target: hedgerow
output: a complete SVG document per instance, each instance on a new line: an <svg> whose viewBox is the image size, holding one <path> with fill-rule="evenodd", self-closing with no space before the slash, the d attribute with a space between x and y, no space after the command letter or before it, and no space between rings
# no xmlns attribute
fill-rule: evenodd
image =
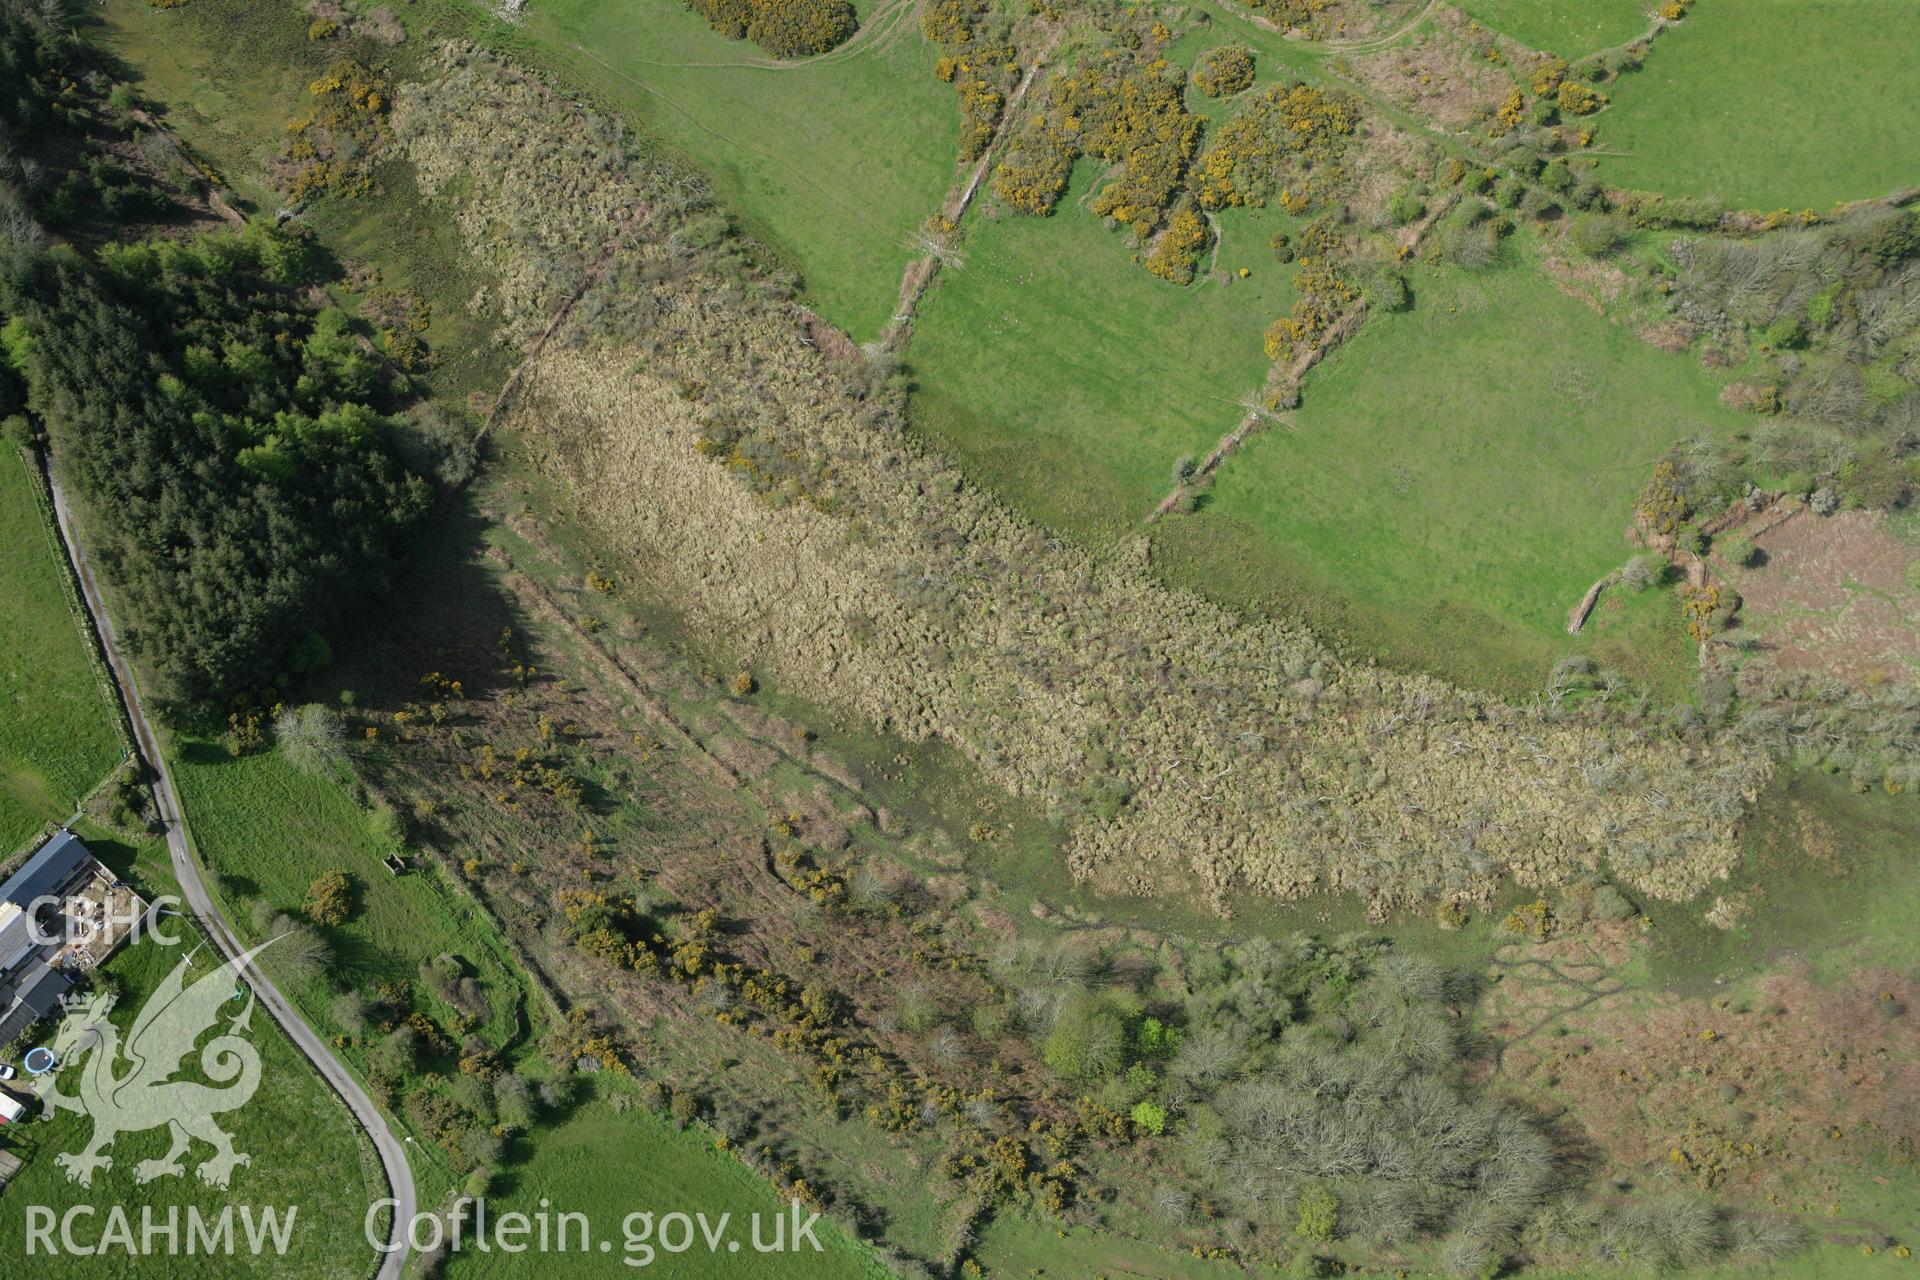
<svg viewBox="0 0 1920 1280"><path fill-rule="evenodd" d="M936 76L953 85L961 102L962 118L959 158L963 163L977 159L989 147L1005 106L1007 92L1019 69L1017 49L1004 36L1004 21L992 18L988 7L979 0L942 0L924 10L922 21L925 38L942 46L943 55L935 65Z"/></svg>
<svg viewBox="0 0 1920 1280"><path fill-rule="evenodd" d="M827 52L851 37L857 29L857 16L850 0L687 0L687 5L707 19L714 30L734 39L747 38L777 58L795 58Z"/></svg>
<svg viewBox="0 0 1920 1280"><path fill-rule="evenodd" d="M1298 268L1292 282L1299 295L1289 315L1274 321L1265 332L1263 343L1268 359L1281 360L1317 342L1360 297L1360 290L1336 266L1341 240L1333 217L1329 214L1309 225L1302 233Z"/></svg>

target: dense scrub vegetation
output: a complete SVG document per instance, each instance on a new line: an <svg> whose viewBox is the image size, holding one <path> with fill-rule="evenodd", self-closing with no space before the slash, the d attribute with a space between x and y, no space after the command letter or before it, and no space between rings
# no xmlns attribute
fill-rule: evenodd
<svg viewBox="0 0 1920 1280"><path fill-rule="evenodd" d="M1555 1189L1553 1145L1537 1123L1516 1108L1470 1095L1461 1075L1471 1048L1453 1008L1473 999L1464 980L1365 937L1320 941L1297 935L1284 941L1259 940L1192 957L1186 1007L1149 1018L1126 996L1089 994L1084 971L1070 968L1062 981L1057 958L1018 950L995 959L1029 1025L1042 1035L1048 1064L1090 1088L1105 1106L1171 1119L1182 1166L1199 1184L1196 1197L1170 1180L1162 1211L1182 1219L1196 1198L1318 1242L1350 1235L1388 1246L1458 1228L1484 1244L1516 1229Z"/></svg>
<svg viewBox="0 0 1920 1280"><path fill-rule="evenodd" d="M959 159L963 162L974 161L987 150L1003 112L1009 87L1018 69L1018 53L1010 38L1008 20L978 0L942 0L925 8L922 19L923 35L943 49L934 71L939 78L954 85L960 100L962 119Z"/></svg>
<svg viewBox="0 0 1920 1280"><path fill-rule="evenodd" d="M1324 30L1334 5L1333 0L1255 0L1248 7L1286 31L1311 35L1318 34Z"/></svg>
<svg viewBox="0 0 1920 1280"><path fill-rule="evenodd" d="M566 299L578 292L596 266L619 272L634 269L632 260L607 261L616 245L651 246L670 234L672 251L645 265L628 287L595 290L580 298L564 342L580 333L641 323L653 304L643 284L684 274L697 263L745 277L749 264L726 214L714 208L705 180L640 151L616 120L586 115L542 81L466 45L447 45L436 54L440 75L401 86L392 120L395 137L425 195L447 197L462 191L476 166L492 175L493 198L454 207L453 218L471 245L486 245L492 278L485 299L504 319L497 336L504 343L524 345L541 333ZM530 125L519 134L502 130L471 105L478 94L497 95L502 111ZM495 216L511 209L566 208L565 217ZM784 294L794 282L756 274L754 289ZM578 182L555 184L552 174L562 171L583 175Z"/></svg>
<svg viewBox="0 0 1920 1280"><path fill-rule="evenodd" d="M339 310L312 310L295 290L311 282L315 264L302 241L262 229L248 233L104 248L95 263L66 251L40 253L14 246L0 275L0 309L9 314L7 354L28 386L28 404L44 422L63 473L83 496L104 562L121 593L130 639L176 699L223 697L268 686L326 661L325 631L352 602L380 592L398 545L429 507L431 485L402 460L401 428L381 411L396 402L393 381Z"/></svg>
<svg viewBox="0 0 1920 1280"><path fill-rule="evenodd" d="M1667 898L1693 894L1737 855L1730 828L1768 767L1757 755L1562 709L1520 709L1339 660L1294 627L1246 621L1158 586L1138 559L1097 564L1019 521L906 441L896 388L878 373L841 384L821 367L780 294L740 280L724 240L713 275L687 246L700 217L663 212L613 253L613 265L545 355L528 370L512 420L525 423L542 465L575 490L588 519L624 553L658 566L658 586L700 623L718 618L792 686L915 736L952 740L1013 790L1044 798L1073 830L1071 862L1080 875L1114 885L1195 884L1215 902L1246 886L1286 897L1337 887L1376 905L1488 893L1502 870L1545 884L1608 862L1638 890ZM463 161L440 141L484 130L494 183L446 187L475 252L491 259L503 241L576 246L554 273L571 278L612 247L618 228L575 216L581 201L629 207L640 190L671 189L663 166L643 159L590 195L545 184L549 148L578 145L603 126L582 117L569 129L500 127L503 76L477 58L420 94L419 153L451 176ZM531 89L511 97L556 127L572 112ZM751 379L715 375L743 345L764 353ZM634 357L567 349L580 341L634 343ZM1232 774L1235 786L1214 790L1193 781Z"/></svg>
<svg viewBox="0 0 1920 1280"><path fill-rule="evenodd" d="M1254 59L1251 51L1243 46L1220 46L1209 50L1197 60L1192 77L1193 86L1208 97L1225 97L1242 91L1252 85L1254 80Z"/></svg>
<svg viewBox="0 0 1920 1280"><path fill-rule="evenodd" d="M1340 158L1360 126L1359 104L1349 97L1302 83L1272 86L1220 130L1219 136L1196 163L1193 180L1196 197L1204 208L1263 204L1286 179L1293 183L1280 194L1280 202L1289 213L1302 214L1310 211L1315 195L1324 197L1342 178Z"/></svg>
<svg viewBox="0 0 1920 1280"><path fill-rule="evenodd" d="M39 243L45 228L70 234L166 217L174 209L167 184L185 185L179 158L166 138L132 129L122 107L108 101L104 79L59 5L0 0L0 137L0 241Z"/></svg>
<svg viewBox="0 0 1920 1280"><path fill-rule="evenodd" d="M1348 175L1340 162L1349 140L1362 128L1359 102L1340 92L1300 83L1274 85L1244 106L1201 151L1207 120L1185 106L1186 72L1163 55L1170 29L1157 22L1145 27L1117 20L1094 26L1106 46L1078 70L1058 72L1047 81L1044 104L1030 115L995 171L992 190L1005 206L1022 214L1049 215L1067 187L1075 161L1084 154L1119 168L1088 205L1093 213L1128 231L1134 244L1148 249L1143 262L1151 273L1181 286L1194 280L1197 261L1213 238L1203 212L1234 206L1260 207L1275 195L1288 214L1302 215L1332 197ZM1238 94L1253 84L1253 59L1246 48L1227 45L1204 54L1194 72L1194 86L1211 97Z"/></svg>
<svg viewBox="0 0 1920 1280"><path fill-rule="evenodd" d="M1832 226L1780 231L1744 239L1691 237L1673 245L1673 309L1686 337L1718 364L1736 363L1751 353L1761 362L1738 393L1743 407L1817 424L1828 431L1775 432L1774 453L1788 462L1803 454L1804 464L1787 468L1788 488L1807 492L1824 485L1848 505L1883 509L1904 504L1912 493L1916 474L1908 455L1920 442L1920 212L1873 205ZM1790 441L1796 434L1805 443L1796 451Z"/></svg>
<svg viewBox="0 0 1920 1280"><path fill-rule="evenodd" d="M826 52L847 40L857 28L857 18L851 0L688 0L689 6L706 18L715 30L734 39L747 38L777 58L801 57Z"/></svg>
<svg viewBox="0 0 1920 1280"><path fill-rule="evenodd" d="M1184 104L1185 71L1157 56L1109 47L1078 73L1059 73L1048 82L1045 107L1029 121L996 171L993 190L1010 206L1025 213L1048 214L1063 191L1075 158L1084 153L1121 168L1118 176L1104 186L1091 204L1094 212L1128 228L1136 238L1145 239L1163 224L1199 144L1205 121Z"/></svg>
<svg viewBox="0 0 1920 1280"><path fill-rule="evenodd" d="M1911 506L1920 486L1920 213L1876 204L1858 208L1832 224L1767 230L1747 237L1686 237L1668 246L1655 277L1668 288L1666 334L1712 365L1743 370L1722 395L1728 403L1757 415L1757 426L1731 440L1697 439L1679 443L1657 464L1638 502L1639 521L1651 540L1681 557L1710 552L1728 564L1746 566L1756 557L1741 517L1784 497L1818 518L1844 511L1892 512ZM1812 673L1778 670L1752 639L1733 625L1740 601L1729 585L1713 583L1686 592L1696 639L1723 638L1732 644L1702 684L1702 714L1728 721L1737 733L1782 754L1801 756L1847 774L1857 786L1906 791L1920 785L1920 697L1902 680L1854 689Z"/></svg>

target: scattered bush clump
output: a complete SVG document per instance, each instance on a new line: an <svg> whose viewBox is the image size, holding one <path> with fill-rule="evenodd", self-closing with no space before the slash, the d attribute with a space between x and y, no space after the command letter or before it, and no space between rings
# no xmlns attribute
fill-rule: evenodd
<svg viewBox="0 0 1920 1280"><path fill-rule="evenodd" d="M1212 209L1242 205L1260 207L1285 180L1288 184L1280 193L1280 203L1291 214L1307 213L1314 196L1325 192L1344 175L1339 162L1360 123L1359 105L1345 94L1299 83L1271 87L1227 123L1194 166L1193 191L1202 208Z"/></svg>
<svg viewBox="0 0 1920 1280"><path fill-rule="evenodd" d="M1435 248L1442 257L1460 267L1475 270L1492 266L1501 256L1504 236L1510 227L1488 202L1478 198L1463 199L1436 227Z"/></svg>
<svg viewBox="0 0 1920 1280"><path fill-rule="evenodd" d="M1590 257L1603 257L1610 253L1624 241L1629 227L1622 218L1608 214L1587 214L1573 220L1569 232L1572 243L1579 252Z"/></svg>
<svg viewBox="0 0 1920 1280"><path fill-rule="evenodd" d="M1210 229L1204 216L1190 206L1183 206L1170 220L1167 226L1156 238L1146 264L1148 270L1163 279L1182 285L1190 283L1194 277L1198 261L1211 239Z"/></svg>
<svg viewBox="0 0 1920 1280"><path fill-rule="evenodd" d="M330 776L340 771L346 759L345 734L338 713L325 705L310 704L285 710L275 719L274 736L281 753L295 767L303 772L319 776Z"/></svg>
<svg viewBox="0 0 1920 1280"><path fill-rule="evenodd" d="M345 923L351 916L353 909L353 891L350 879L344 870L335 869L325 873L314 881L308 890L303 906L304 914L317 925L336 926Z"/></svg>
<svg viewBox="0 0 1920 1280"><path fill-rule="evenodd" d="M278 180L288 199L297 202L325 194L353 196L371 190L373 167L387 134L386 121L392 93L380 75L358 62L346 59L308 85L313 107L287 124L288 139L275 169Z"/></svg>
<svg viewBox="0 0 1920 1280"><path fill-rule="evenodd" d="M1204 52L1196 63L1193 75L1193 84L1202 94L1217 98L1238 93L1253 85L1255 68L1252 51L1242 46L1221 46Z"/></svg>
<svg viewBox="0 0 1920 1280"><path fill-rule="evenodd" d="M796 58L827 52L847 40L857 30L857 17L850 0L687 0L688 6L706 18L714 30L734 39L746 38L777 58Z"/></svg>
<svg viewBox="0 0 1920 1280"><path fill-rule="evenodd" d="M1555 100L1560 110L1574 116L1582 116L1592 114L1608 104L1607 95L1578 82L1570 80L1560 84Z"/></svg>

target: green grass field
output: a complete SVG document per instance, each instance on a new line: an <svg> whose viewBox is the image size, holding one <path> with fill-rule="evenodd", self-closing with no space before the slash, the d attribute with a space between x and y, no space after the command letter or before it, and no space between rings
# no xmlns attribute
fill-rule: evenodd
<svg viewBox="0 0 1920 1280"><path fill-rule="evenodd" d="M1574 649L1676 694L1688 678L1687 644L1667 595L1612 593L1579 640L1564 634L1566 614L1591 582L1629 557L1626 529L1634 497L1664 448L1698 431L1732 427L1739 417L1716 402L1717 387L1694 362L1666 354L1560 294L1527 268L1511 267L1476 276L1422 267L1411 275L1416 300L1410 311L1376 316L1309 377L1294 425L1261 433L1224 465L1212 500L1195 516L1163 521L1158 534L1170 572L1227 599L1277 602L1394 659L1487 687L1539 688L1556 656Z"/></svg>
<svg viewBox="0 0 1920 1280"><path fill-rule="evenodd" d="M202 858L218 877L217 891L236 929L247 938L258 936L250 918L255 900L297 917L309 885L326 870L345 869L354 885L356 912L345 924L324 930L336 960L327 977L288 990L318 1027L331 1028L328 1006L332 992L343 986L367 987L382 981L417 979L420 963L449 952L469 963L488 990L494 1014L482 1033L497 1046L512 1042L521 1032L520 984L503 942L477 905L449 884L431 859L415 858L413 872L395 878L381 863L389 848L374 835L367 816L338 781L300 773L274 752L232 758L221 745L189 740L174 754L173 771Z"/></svg>
<svg viewBox="0 0 1920 1280"><path fill-rule="evenodd" d="M1514 268L1475 282L1422 270L1413 312L1372 318L1353 348L1310 376L1295 431L1269 431L1229 462L1203 512L1156 526L1158 562L1170 578L1232 603L1279 608L1390 659L1507 692L1537 690L1555 658L1581 650L1673 697L1685 694L1693 666L1669 596L1610 597L1577 641L1564 636L1565 613L1593 579L1623 561L1631 501L1661 449L1696 430L1734 422L1708 378ZM1082 208L1100 176L1083 162L1053 217L971 217L961 265L943 272L923 304L908 358L916 384L915 423L931 442L1016 507L1058 531L1097 545L1132 533L1166 493L1176 459L1203 456L1238 420L1268 371L1260 334L1292 305L1291 267L1273 262L1266 240L1286 219L1274 208L1223 215L1217 265L1229 278L1177 289L1132 264L1124 239ZM1258 39L1261 83L1317 70ZM1175 46L1179 59L1246 32L1223 16ZM1459 423L1437 415L1436 404L1461 405ZM1214 117L1231 108L1196 99Z"/></svg>
<svg viewBox="0 0 1920 1280"><path fill-rule="evenodd" d="M56 544L36 492L38 483L18 449L0 445L0 858L27 840L49 820L63 820L74 812L76 802L117 764L121 750L112 710L89 656L86 640L69 606Z"/></svg>
<svg viewBox="0 0 1920 1280"><path fill-rule="evenodd" d="M75 1220L75 1236L82 1245L99 1240L115 1205L130 1215L137 1243L143 1206L151 1208L163 1223L170 1206L182 1214L181 1248L189 1205L212 1219L227 1205L296 1212L286 1255L258 1258L243 1250L234 1256L132 1257L112 1250L94 1257L36 1255L18 1272L54 1280L143 1280L147 1277L252 1277L270 1273L288 1280L362 1280L374 1261L362 1224L373 1202L385 1195L385 1185L348 1112L323 1084L262 1009L253 1009L245 1036L259 1050L262 1083L249 1103L219 1118L251 1165L235 1170L228 1190L203 1185L194 1170L211 1150L200 1142L187 1154L185 1175L137 1184L134 1166L165 1154L169 1141L164 1127L120 1135L112 1147L113 1167L96 1175L90 1191L70 1185L54 1157L83 1149L92 1135L93 1120L63 1112L50 1121L8 1127L2 1145L26 1164L6 1189L0 1219L0 1258L26 1259L26 1206L48 1206L58 1214L79 1203L95 1206L96 1216ZM125 1033L149 995L192 949L149 941L123 949L103 969L122 993L112 1021ZM206 975L216 968L210 945L197 950L193 974ZM179 1078L204 1080L196 1054L189 1056ZM62 1071L63 1090L78 1092L80 1070ZM236 1240L245 1238L236 1219Z"/></svg>
<svg viewBox="0 0 1920 1280"><path fill-rule="evenodd" d="M1598 51L1627 43L1644 35L1652 25L1648 15L1653 6L1645 0L1463 0L1458 7L1485 26L1533 48L1576 59Z"/></svg>
<svg viewBox="0 0 1920 1280"><path fill-rule="evenodd" d="M1203 456L1244 414L1236 402L1258 390L1269 366L1260 344L1266 324L1292 307L1292 267L1274 262L1267 240L1285 217L1277 208L1221 216L1220 270L1251 269L1251 278L1175 287L1132 262L1124 233L1109 230L1080 203L1097 189L1099 165L1083 161L1054 215L971 219L964 244L965 264L943 272L923 304L908 355L916 383L915 422L950 456L1014 504L1063 532L1097 539L1135 527L1169 490L1172 464L1183 455Z"/></svg>
<svg viewBox="0 0 1920 1280"><path fill-rule="evenodd" d="M887 1275L868 1250L822 1218L813 1231L822 1248L817 1253L803 1243L799 1251L755 1253L751 1215L761 1215L761 1242L772 1243L775 1215L789 1215L788 1202L754 1172L719 1150L699 1130L677 1131L666 1119L636 1106L617 1110L611 1100L614 1086L602 1086L598 1096L576 1108L562 1124L543 1132L529 1160L496 1179L487 1210L494 1215L513 1211L585 1214L591 1226L591 1249L538 1255L537 1275L600 1277L640 1274L696 1280L712 1277L778 1277L782 1280L880 1280ZM709 1252L697 1227L693 1232L694 1247L684 1252L665 1252L659 1242L680 1243L676 1226L649 1238L636 1219L630 1244L628 1216L651 1212L656 1234L667 1214L704 1214L710 1228L726 1213L725 1236L740 1247ZM452 1255L445 1274L457 1280L530 1275L527 1258L467 1250Z"/></svg>
<svg viewBox="0 0 1920 1280"><path fill-rule="evenodd" d="M719 35L679 0L556 0L528 7L521 37L527 51L564 70L569 80L598 94L711 178L721 202L740 214L756 236L781 251L803 273L807 296L822 314L863 342L876 337L894 310L902 271L914 252L912 238L955 182L959 108L953 90L932 75L938 49L923 39L916 8L898 1L860 0L861 30L846 46L814 59L772 66L756 46Z"/></svg>
<svg viewBox="0 0 1920 1280"><path fill-rule="evenodd" d="M1913 183L1920 174L1920 94L1896 90L1912 81L1911 52L1920 45L1920 7L1903 0L1700 0L1686 20L1659 38L1644 68L1610 87L1615 104L1598 118L1597 149L1606 155L1601 176L1612 185L1717 197L1742 208L1825 207L1836 201L1877 196Z"/></svg>

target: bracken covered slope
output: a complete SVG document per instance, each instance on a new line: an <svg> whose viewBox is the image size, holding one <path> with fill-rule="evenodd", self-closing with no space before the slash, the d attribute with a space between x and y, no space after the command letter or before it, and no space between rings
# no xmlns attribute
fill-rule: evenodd
<svg viewBox="0 0 1920 1280"><path fill-rule="evenodd" d="M404 94L394 124L427 189L456 200L475 255L527 275L503 291L524 334L603 258L608 269L574 309L575 322L526 369L508 418L612 551L631 557L698 627L735 638L744 655L783 684L913 739L949 740L1014 791L1044 797L1070 821L1072 869L1108 889L1148 892L1197 888L1218 904L1239 887L1291 898L1325 888L1362 894L1375 908L1425 899L1485 897L1502 873L1539 886L1601 868L1646 895L1690 897L1737 861L1736 824L1770 768L1765 757L1729 742L1683 741L1663 725L1603 713L1508 705L1431 680L1340 660L1299 628L1244 618L1156 582L1143 551L1101 562L1017 519L905 436L897 406L863 371L832 367L809 338L811 318L737 269L717 271L699 248L700 198L667 167L627 153L613 131L540 85L470 53L449 51L447 77ZM596 179L590 190L550 183L555 148ZM487 182L459 182L482 137Z"/></svg>

